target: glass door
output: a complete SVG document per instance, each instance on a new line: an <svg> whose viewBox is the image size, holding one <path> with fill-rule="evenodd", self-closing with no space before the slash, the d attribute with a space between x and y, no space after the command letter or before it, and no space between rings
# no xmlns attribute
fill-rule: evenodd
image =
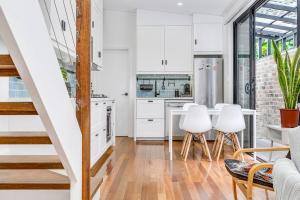
<svg viewBox="0 0 300 200"><path fill-rule="evenodd" d="M252 33L251 28L253 23L251 14L247 13L235 22L234 27L234 34L235 32L234 41L235 48L234 57L235 66L234 69L235 86L234 97L234 103L241 105L242 108L255 109L255 76L253 53L253 48L251 43L252 39ZM246 116L245 115L246 129L244 132L244 147L252 147L253 142L251 133L252 121L250 117Z"/></svg>

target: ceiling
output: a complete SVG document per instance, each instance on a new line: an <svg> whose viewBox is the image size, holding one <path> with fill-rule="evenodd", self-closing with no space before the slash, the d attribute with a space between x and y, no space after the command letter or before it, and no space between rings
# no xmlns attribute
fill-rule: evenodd
<svg viewBox="0 0 300 200"><path fill-rule="evenodd" d="M222 15L226 14L226 13L237 0L104 0L104 9L110 10L127 11L133 11L136 9L142 9L158 11L186 14L199 13L203 14ZM178 1L184 4L181 6L177 6Z"/></svg>

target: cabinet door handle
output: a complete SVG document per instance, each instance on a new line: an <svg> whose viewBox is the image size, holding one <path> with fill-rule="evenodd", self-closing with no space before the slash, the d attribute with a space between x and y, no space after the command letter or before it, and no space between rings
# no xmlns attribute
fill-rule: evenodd
<svg viewBox="0 0 300 200"><path fill-rule="evenodd" d="M62 31L66 31L66 22L63 20L61 20L61 27Z"/></svg>
<svg viewBox="0 0 300 200"><path fill-rule="evenodd" d="M161 60L161 64L164 65L164 60Z"/></svg>
<svg viewBox="0 0 300 200"><path fill-rule="evenodd" d="M151 119L148 119L149 122L153 122L155 120Z"/></svg>
<svg viewBox="0 0 300 200"><path fill-rule="evenodd" d="M98 53L98 57L101 58L102 55L100 50Z"/></svg>
<svg viewBox="0 0 300 200"><path fill-rule="evenodd" d="M103 104L105 105L107 103L104 102Z"/></svg>
<svg viewBox="0 0 300 200"><path fill-rule="evenodd" d="M153 100L148 100L148 103L153 103Z"/></svg>
<svg viewBox="0 0 300 200"><path fill-rule="evenodd" d="M99 103L95 103L96 107L98 104Z"/></svg>
<svg viewBox="0 0 300 200"><path fill-rule="evenodd" d="M167 59L166 61L165 59L165 65L169 64L168 63Z"/></svg>
<svg viewBox="0 0 300 200"><path fill-rule="evenodd" d="M97 137L100 135L98 134L94 135Z"/></svg>
<svg viewBox="0 0 300 200"><path fill-rule="evenodd" d="M197 39L195 39L195 45L197 45Z"/></svg>

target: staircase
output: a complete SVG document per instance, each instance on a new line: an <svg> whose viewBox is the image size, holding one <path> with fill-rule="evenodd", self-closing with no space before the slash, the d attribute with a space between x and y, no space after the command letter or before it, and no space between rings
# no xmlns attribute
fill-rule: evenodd
<svg viewBox="0 0 300 200"><path fill-rule="evenodd" d="M70 181L68 177L64 175L49 170L63 170L64 168L62 163L57 155L0 155L0 190L70 190ZM52 144L51 140L46 132L0 132L0 145L50 145ZM0 102L0 115L39 115L35 108L33 102ZM19 74L10 56L11 55L0 55L0 76L5 77L12 77L19 76Z"/></svg>
<svg viewBox="0 0 300 200"><path fill-rule="evenodd" d="M11 200L21 199L26 200L81 200L82 156L81 148L82 142L80 129L76 118L75 111L72 105L60 71L59 66L38 1L34 0L21 1L17 0L0 0L0 36L10 54L0 55L0 77L18 77L22 79L33 102L14 101L0 102L0 116L38 116L44 126L45 131L20 131L0 130L0 199Z"/></svg>

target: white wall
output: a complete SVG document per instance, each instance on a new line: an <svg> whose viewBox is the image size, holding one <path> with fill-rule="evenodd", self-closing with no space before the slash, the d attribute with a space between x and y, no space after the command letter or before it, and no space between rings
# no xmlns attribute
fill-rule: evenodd
<svg viewBox="0 0 300 200"><path fill-rule="evenodd" d="M135 84L136 77L135 79L136 57L136 14L132 12L114 11L108 10L104 10L104 42L103 46L104 50L128 50L129 54L130 76L130 81L129 95L130 101L130 121L129 119L130 127L129 126L130 133L129 137L133 137L134 117L134 103L136 94L135 91ZM101 93L101 86L97 85L97 78L94 74L93 79L93 83L94 81L93 87L96 93ZM100 73L105 74L105 65L104 67L104 71L93 73L95 74ZM105 87L109 87L107 84Z"/></svg>

